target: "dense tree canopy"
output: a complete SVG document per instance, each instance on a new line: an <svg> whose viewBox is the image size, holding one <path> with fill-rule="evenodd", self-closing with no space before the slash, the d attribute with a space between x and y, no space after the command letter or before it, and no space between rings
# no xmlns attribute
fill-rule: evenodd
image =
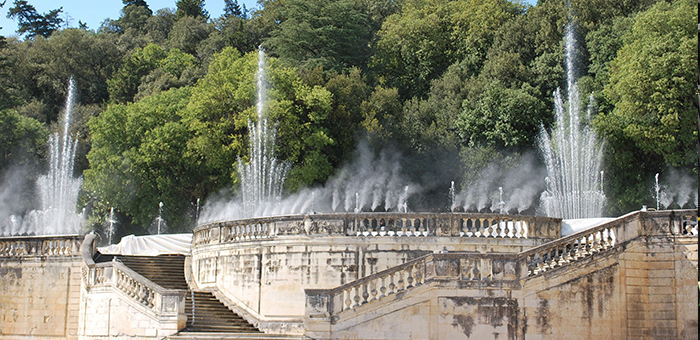
<svg viewBox="0 0 700 340"><path fill-rule="evenodd" d="M267 56L268 95L264 112L278 130L276 156L292 165L284 187L287 193L323 183L349 161L361 139L376 148L389 148L406 159L401 165L410 179L423 186L424 207L443 206L450 180L465 189L485 178L513 181L492 169L517 169L519 162L538 162L538 134L542 126L549 130L554 122L553 93L558 87L566 92L565 32L572 25L576 37L575 70L583 103L593 93L598 113L591 121L605 142L605 183L609 214L619 214L650 203L653 174L679 170L697 174L698 147L697 114L697 4L692 0L570 0L540 0L535 7L513 0L263 0L253 12L233 0L225 0L221 17L209 17L203 0L173 0L169 9L149 8L148 1L125 0L118 18L106 20L98 30L62 27L61 8L40 15L28 0L15 0L7 11L17 23L19 38L0 38L0 175L13 165L32 166L37 174L45 163L47 134L55 129L64 104L68 79L76 79L78 96L73 129L80 141L75 171L85 177L80 205L86 208L95 227L113 206L123 223L121 232L146 233L160 208L172 232L193 227L196 203L222 191L234 194L240 187L237 160L248 161L248 124L255 121L257 50L261 45Z"/></svg>

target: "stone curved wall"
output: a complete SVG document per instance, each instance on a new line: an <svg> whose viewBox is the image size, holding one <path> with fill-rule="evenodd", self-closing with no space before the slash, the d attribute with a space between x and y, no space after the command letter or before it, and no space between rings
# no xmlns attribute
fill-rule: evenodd
<svg viewBox="0 0 700 340"><path fill-rule="evenodd" d="M194 288L214 290L235 309L263 329L275 332L301 332L305 300L304 289L329 289L404 263L421 256L435 252L516 253L560 237L561 219L530 216L453 213L354 213L350 214L324 214L272 217L212 223L200 226L194 231L191 260L192 275L190 281Z"/></svg>

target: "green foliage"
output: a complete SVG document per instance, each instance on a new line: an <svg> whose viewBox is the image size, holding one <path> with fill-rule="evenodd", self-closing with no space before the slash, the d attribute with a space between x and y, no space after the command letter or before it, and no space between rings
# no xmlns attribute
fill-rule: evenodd
<svg viewBox="0 0 700 340"><path fill-rule="evenodd" d="M106 101L108 97L107 82L120 58L119 52L106 36L79 29L66 29L54 33L49 40L38 36L30 43L13 40L2 52L12 66L12 74L7 81L8 92L16 102L13 106L22 106L36 101L46 106L45 116L36 118L47 124L55 120L64 105L68 79L74 77L82 104L97 104Z"/></svg>
<svg viewBox="0 0 700 340"><path fill-rule="evenodd" d="M520 5L506 1L471 1L467 0L451 1L416 0L405 2L398 13L392 15L387 18L378 34L378 39L372 65L386 85L398 88L402 98L425 97L431 81L437 78L452 64L468 57L475 67L480 67L499 27L515 17L522 9Z"/></svg>
<svg viewBox="0 0 700 340"><path fill-rule="evenodd" d="M192 84L199 78L198 69L198 63L195 57L176 48L166 51L156 44L151 44L138 50L124 60L122 67L108 81L111 101L115 103L125 103L175 87L179 87Z"/></svg>
<svg viewBox="0 0 700 340"><path fill-rule="evenodd" d="M257 53L249 53L242 57L233 49L227 48L210 63L208 75L197 84L186 114L186 121L194 135L189 145L203 158L208 160L214 173L229 176L236 180L234 165L238 156L247 154L247 132L248 122L255 119L255 72L257 68ZM276 59L268 59L266 74L269 81L265 112L269 119L278 123L277 156L299 167L288 176L288 188L293 191L301 186L325 179L330 173L328 157L322 150L335 142L324 127L332 107L331 94L320 86L310 87L301 82L293 69L282 67ZM221 186L228 184L220 181Z"/></svg>
<svg viewBox="0 0 700 340"><path fill-rule="evenodd" d="M370 33L367 28L368 20L354 0L286 0L280 2L277 9L278 19L280 23L278 27L270 33L271 37L267 40L265 45L271 49L285 63L306 68L314 68L320 65L326 70L340 71L345 68L354 67L364 67L369 56L369 44Z"/></svg>
<svg viewBox="0 0 700 340"><path fill-rule="evenodd" d="M185 16L177 20L170 31L166 45L169 48L176 48L188 54L197 55L197 48L200 42L204 41L210 34L213 28L211 25L209 25L204 17Z"/></svg>
<svg viewBox="0 0 700 340"><path fill-rule="evenodd" d="M536 90L526 83L520 89L507 88L496 82L478 85L481 89L475 101L466 100L463 105L463 112L459 116L457 123L460 135L467 145L471 146L480 145L492 146L500 149L509 147L524 148L536 145L535 141L540 127L544 119L541 115L546 109L538 98L534 96Z"/></svg>
<svg viewBox="0 0 700 340"><path fill-rule="evenodd" d="M577 35L576 74L584 103L592 91L601 113L594 121L598 133L605 138L606 192L614 215L646 205L653 174L669 167L691 169L697 161L697 60L696 5L691 0L598 0L542 1L529 8L520 1L480 0L263 0L251 15L235 0L225 0L224 16L209 19L202 0L178 0L176 9L150 10L145 0L124 0L120 19L106 21L96 33L83 29L60 29L60 9L41 15L27 1L16 0L10 13L30 39L0 38L0 142L3 146L0 172L10 164L38 162L44 152L45 136L63 108L68 78L76 79L80 104L74 108L75 132L80 140L76 170L86 169L84 202L92 205L96 222L114 206L131 224L129 231L143 233L158 211L158 202L164 202L164 217L176 231L191 227L191 203L221 189L236 190L238 158L247 161L248 123L255 120L257 49L261 44L268 50L268 98L265 111L278 130L277 157L293 164L285 186L290 192L324 180L349 158L361 138L368 138L373 146L394 145L413 162L403 165L408 177L421 184L448 177L467 185L490 163L507 168L529 149L535 149L540 123L549 128L553 118L553 90L565 87L564 33L571 20ZM445 168L423 177L424 163ZM443 199L444 190L426 195L426 200Z"/></svg>
<svg viewBox="0 0 700 340"><path fill-rule="evenodd" d="M604 112L598 117L597 126L605 138L613 140L606 154L614 174L621 177L636 176L626 181L613 181L613 186L628 186L637 191L645 184L645 179L669 166L694 167L697 162L697 115L698 109L694 90L697 78L697 37L694 25L697 20L697 3L690 0L683 0L672 3L660 2L635 17L633 26L622 38L623 44L609 68L609 80L604 90L605 97L615 107L609 112ZM623 209L634 203L639 196L629 194L620 196L617 207ZM636 162L641 162L645 165L631 170L627 164ZM614 188L618 192L624 189Z"/></svg>
<svg viewBox="0 0 700 340"><path fill-rule="evenodd" d="M96 205L108 210L110 206L127 215L133 224L146 229L157 214L159 202L164 202L163 216L171 227L171 231L186 230L193 222L187 215L187 206L196 199L206 183L200 176L196 158L187 151L188 130L181 122L180 113L189 101L191 89L186 87L164 92L133 104L122 104L112 105L89 122L93 146L88 156L90 168L85 171L84 189L92 199L106 203ZM108 211L96 211L95 214L104 215Z"/></svg>
<svg viewBox="0 0 700 340"><path fill-rule="evenodd" d="M11 165L32 165L37 163L37 162L45 152L45 144L47 139L48 133L47 129L37 120L24 116L13 110L0 110L0 145L2 145L0 153L0 177Z"/></svg>
<svg viewBox="0 0 700 340"><path fill-rule="evenodd" d="M208 14L206 10L204 10L204 0L179 0L176 2L177 10L176 15L178 19L187 16L195 18L200 17L208 17Z"/></svg>

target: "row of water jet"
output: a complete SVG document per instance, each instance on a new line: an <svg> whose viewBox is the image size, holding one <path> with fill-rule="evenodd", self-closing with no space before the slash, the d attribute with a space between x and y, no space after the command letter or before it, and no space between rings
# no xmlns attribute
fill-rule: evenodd
<svg viewBox="0 0 700 340"><path fill-rule="evenodd" d="M654 193L657 210L673 208L698 208L698 189L697 182L688 174L672 170L665 176L665 184L660 179L660 174L656 172L654 186Z"/></svg>
<svg viewBox="0 0 700 340"><path fill-rule="evenodd" d="M603 147L589 123L594 107L592 94L588 110L582 110L579 98L578 86L574 79L573 57L575 46L575 41L572 26L569 24L566 36L566 56L568 99L568 110L566 110L560 90L556 90L554 94L556 120L555 129L550 135L542 126L540 136L540 147L547 168L546 189L542 194L540 200L541 208L546 216L568 219L602 217L605 200L603 189L602 154Z"/></svg>
<svg viewBox="0 0 700 340"><path fill-rule="evenodd" d="M2 236L27 235L42 235L75 234L80 233L84 214L75 212L78 196L82 181L80 178L73 178L74 165L78 141L70 135L71 116L75 93L75 85L72 77L69 82L64 114L62 130L51 135L48 142L49 154L49 170L47 174L39 177L36 184L39 197L39 209L33 210L23 217L12 215L2 230Z"/></svg>
<svg viewBox="0 0 700 340"><path fill-rule="evenodd" d="M499 162L494 162L472 173L466 174L473 177L462 183L460 191L453 180L450 185L449 194L449 204L448 209L453 212L510 213L522 213L533 209L533 204L541 194L544 188L542 181L545 171L534 154L530 153L524 153L515 158Z"/></svg>
<svg viewBox="0 0 700 340"><path fill-rule="evenodd" d="M399 162L399 155L395 153L383 152L375 153L364 143L360 143L352 162L346 165L333 177L321 186L305 188L294 194L282 197L267 204L260 205L251 213L242 211L239 201L222 201L210 200L204 207L198 220L198 224L250 217L272 216L313 213L332 213L382 211L409 212L409 198L420 190L419 186L404 179Z"/></svg>
<svg viewBox="0 0 700 340"><path fill-rule="evenodd" d="M275 204L281 200L283 185L289 167L287 163L278 161L274 155L275 150L276 132L274 126L270 127L264 111L266 89L265 66L265 53L260 47L258 53L258 66L256 75L257 85L257 101L256 108L258 122L249 122L249 164L244 164L242 160L238 158L238 169L241 180L241 194L243 214L247 217L255 216L262 207Z"/></svg>

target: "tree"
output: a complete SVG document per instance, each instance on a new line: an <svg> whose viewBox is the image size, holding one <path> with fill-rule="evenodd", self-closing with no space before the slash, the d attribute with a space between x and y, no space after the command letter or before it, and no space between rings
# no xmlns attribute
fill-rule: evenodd
<svg viewBox="0 0 700 340"><path fill-rule="evenodd" d="M198 167L198 161L187 149L188 131L181 121L181 112L189 101L191 89L186 87L160 93L133 104L123 104L111 105L89 123L92 136L93 147L88 156L90 168L84 172L84 189L95 206L105 210L92 213L105 215L111 206L128 217L139 233L144 233L158 213L159 202L164 202L163 217L168 223L171 231L184 231L193 225L193 219L187 215L189 204L202 194L201 186L206 185L205 174Z"/></svg>
<svg viewBox="0 0 700 340"><path fill-rule="evenodd" d="M477 85L479 94L475 96L477 100L465 100L463 104L463 110L457 121L459 132L465 144L471 146L487 146L499 149L506 148L517 148L524 149L535 145L539 129L545 119L542 115L546 110L542 102L535 96L536 90L526 83L520 89L508 88L497 82L491 82Z"/></svg>
<svg viewBox="0 0 700 340"><path fill-rule="evenodd" d="M238 181L234 165L238 156L247 157L247 137L248 121L256 121L255 101L257 52L242 55L228 46L211 61L207 76L196 84L185 118L194 137L189 143L199 157L206 160L210 173L217 174L216 180L220 188L230 184L230 178ZM276 156L291 163L293 167L288 176L286 185L289 190L295 190L305 185L325 180L333 169L323 149L336 142L325 127L331 108L331 94L320 86L309 87L300 81L296 70L282 66L279 61L268 57L266 73L269 84L264 114L277 124L277 145Z"/></svg>
<svg viewBox="0 0 700 340"><path fill-rule="evenodd" d="M695 23L697 19L697 2L690 0L683 0L672 3L660 2L636 16L630 30L622 38L623 44L609 67L609 81L604 89L604 96L614 107L610 112L601 112L595 126L606 139L616 141L609 144L606 156L614 177L612 190L617 194L634 191L621 197L615 204L615 209L625 210L639 207L633 205L641 199L637 195L653 176L654 172L660 172L666 166L693 168L697 162L696 144L698 139L697 120L698 108L695 95L698 56ZM628 164L636 164L632 169Z"/></svg>
<svg viewBox="0 0 700 340"><path fill-rule="evenodd" d="M229 16L242 17L243 12L242 11L240 6L239 5L237 0L224 0L225 4L224 11L224 16Z"/></svg>
<svg viewBox="0 0 700 340"><path fill-rule="evenodd" d="M187 16L195 18L202 17L208 18L208 14L204 7L204 0L178 0L176 4L177 8L176 15L178 19Z"/></svg>
<svg viewBox="0 0 700 340"><path fill-rule="evenodd" d="M280 23L265 43L268 48L284 62L290 65L300 65L304 68L312 69L320 65L327 71L341 71L346 68L354 67L365 68L369 55L369 40L371 36L367 26L368 22L366 17L354 0L288 0L280 3L277 9Z"/></svg>
<svg viewBox="0 0 700 340"><path fill-rule="evenodd" d="M59 15L62 13L62 8L55 9L43 14L39 14L36 10L34 6L29 4L26 0L14 0L14 7L10 8L7 17L18 21L18 26L17 33L22 34L27 34L27 37L31 39L38 35L40 36L47 37L59 28L63 20Z"/></svg>
<svg viewBox="0 0 700 340"><path fill-rule="evenodd" d="M198 46L209 37L209 36L214 30L213 25L207 23L206 18L202 17L185 16L176 20L169 34L166 44L167 48L176 48L186 53L197 56L198 52Z"/></svg>
<svg viewBox="0 0 700 340"><path fill-rule="evenodd" d="M398 88L401 97L405 99L417 96L423 98L429 89L431 81L438 78L450 65L469 57L477 69L481 66L498 28L522 12L520 5L506 1L452 1L417 0L405 2L400 11L387 18L378 34L375 53L371 63L379 79L383 80L386 86Z"/></svg>
<svg viewBox="0 0 700 340"><path fill-rule="evenodd" d="M125 103L175 87L180 87L194 83L199 78L198 65L196 58L175 48L167 51L155 44L150 44L125 58L122 66L108 81L110 96L110 100L115 103Z"/></svg>
<svg viewBox="0 0 700 340"><path fill-rule="evenodd" d="M125 8L132 5L148 8L149 7L145 0L122 0L123 3Z"/></svg>
<svg viewBox="0 0 700 340"><path fill-rule="evenodd" d="M34 119L24 116L13 110L0 110L0 145L4 146L0 152L0 178L10 166L35 165L45 152L48 131L41 123Z"/></svg>

